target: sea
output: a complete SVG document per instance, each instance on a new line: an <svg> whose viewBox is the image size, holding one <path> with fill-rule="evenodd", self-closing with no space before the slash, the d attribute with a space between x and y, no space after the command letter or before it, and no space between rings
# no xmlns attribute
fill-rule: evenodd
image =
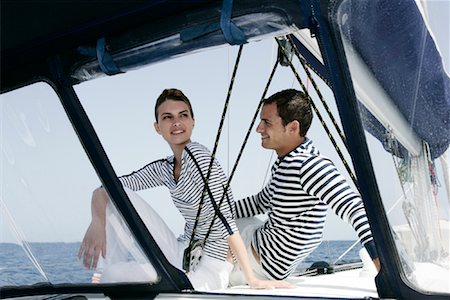
<svg viewBox="0 0 450 300"><path fill-rule="evenodd" d="M54 284L65 283L90 283L93 274L92 270L85 269L77 256L80 243L28 243L30 251L25 251L21 245L9 243L0 243L0 286L21 285L28 285L45 282L50 282ZM308 257L298 267L297 272L300 273L304 271L315 262L324 261L333 264L350 246L354 244L354 241L323 241L321 245ZM359 254L361 247L359 243L335 264L342 264L356 262L360 261Z"/></svg>

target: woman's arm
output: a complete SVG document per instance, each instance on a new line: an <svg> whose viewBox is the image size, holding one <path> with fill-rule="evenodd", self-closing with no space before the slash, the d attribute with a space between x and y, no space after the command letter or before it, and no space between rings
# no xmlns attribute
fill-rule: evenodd
<svg viewBox="0 0 450 300"><path fill-rule="evenodd" d="M257 278L254 273L251 267L247 251L240 235L239 232L236 232L227 238L229 245L232 251L236 256L241 267L243 271L248 284L251 288L258 289L263 289L286 288L292 288L296 287L286 281L278 280L262 280Z"/></svg>
<svg viewBox="0 0 450 300"><path fill-rule="evenodd" d="M92 219L83 239L78 253L78 257L83 259L83 265L87 268L95 269L97 265L100 254L100 252L105 259L106 253L106 232L105 228L106 220L106 208L109 200L106 191L100 187L93 191L91 206Z"/></svg>
<svg viewBox="0 0 450 300"><path fill-rule="evenodd" d="M91 206L92 219L83 239L78 253L78 257L83 259L83 265L87 268L96 269L100 253L105 259L106 255L106 231L105 227L106 221L106 208L109 201L109 198L104 188L100 187L93 191ZM136 171L118 178L123 186L135 191L163 185L164 184L162 178L161 171L166 160L162 159L153 162Z"/></svg>

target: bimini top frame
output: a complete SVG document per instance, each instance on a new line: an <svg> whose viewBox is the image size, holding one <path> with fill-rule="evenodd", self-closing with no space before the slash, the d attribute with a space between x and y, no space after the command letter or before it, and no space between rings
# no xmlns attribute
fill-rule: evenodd
<svg viewBox="0 0 450 300"><path fill-rule="evenodd" d="M222 18L226 1L154 1L68 2L60 0L45 3L22 1L1 1L1 93L7 92L38 81L46 81L55 89L95 169L147 256L164 279L154 285L136 285L126 291L128 295L147 295L165 292L179 292L192 288L185 275L171 266L163 256L155 242L129 202L73 89L73 85L108 73L112 74L129 70L190 52L226 44L228 39L224 33ZM234 2L230 21L243 33L246 41L289 33L297 29L308 28L318 41L324 66L317 68L328 72L322 76L328 79L334 92L357 177L366 179L359 183L374 237L383 267L376 280L380 297L415 298L426 296L406 285L382 203L370 159L341 39L335 19L337 6L342 1L296 0L270 1L245 0ZM120 286L95 286L46 285L24 288L7 288L2 290L2 297L48 293L98 292L118 296L123 292Z"/></svg>

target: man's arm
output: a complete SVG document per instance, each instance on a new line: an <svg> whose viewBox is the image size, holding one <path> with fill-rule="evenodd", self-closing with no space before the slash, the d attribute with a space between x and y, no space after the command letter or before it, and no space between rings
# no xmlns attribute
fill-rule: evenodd
<svg viewBox="0 0 450 300"><path fill-rule="evenodd" d="M269 210L270 204L269 184L267 184L265 188L258 193L258 194L241 199L235 202L235 209L237 218L243 218L257 216L255 215L263 214Z"/></svg>
<svg viewBox="0 0 450 300"><path fill-rule="evenodd" d="M339 172L331 161L318 156L313 156L304 162L300 174L300 182L308 193L317 197L327 204L332 209L335 214L354 228L361 242L368 252L378 270L380 269L380 264L365 211L364 205L360 196L355 193L348 184L343 176ZM310 170L317 170L313 172Z"/></svg>
<svg viewBox="0 0 450 300"><path fill-rule="evenodd" d="M105 228L106 220L106 208L109 200L106 191L100 187L93 191L91 206L92 219L81 244L78 254L79 259L83 258L83 265L87 268L95 269L97 265L100 254L100 252L104 258L106 255L106 232Z"/></svg>

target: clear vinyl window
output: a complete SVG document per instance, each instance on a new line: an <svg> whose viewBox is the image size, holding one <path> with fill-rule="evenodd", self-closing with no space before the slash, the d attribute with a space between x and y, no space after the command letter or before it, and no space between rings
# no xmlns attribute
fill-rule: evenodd
<svg viewBox="0 0 450 300"><path fill-rule="evenodd" d="M416 5L410 5L412 1L396 2L379 0L375 1L344 0L339 6L336 17L356 95L360 103L360 112L374 165L375 173L403 269L409 284L419 291L450 293L449 278L449 183L448 179L449 165L448 84L449 80L448 73L444 68L445 62L439 52L439 41L431 31L442 28L432 28L427 18L436 9L446 9L437 5L439 1L420 2Z"/></svg>
<svg viewBox="0 0 450 300"><path fill-rule="evenodd" d="M0 96L1 161L0 236L0 286L13 286L30 285L38 283L87 283L96 282L101 265L95 270L87 270L82 266L82 262L77 256L81 241L90 222L91 192L100 185L100 181L85 152L54 90L47 83L36 83ZM125 245L118 243L117 247L122 247L121 255L125 256L128 264L147 264L143 281L156 281L158 276L155 271L145 259L126 226L122 226ZM121 217L117 214L116 223L123 223Z"/></svg>

